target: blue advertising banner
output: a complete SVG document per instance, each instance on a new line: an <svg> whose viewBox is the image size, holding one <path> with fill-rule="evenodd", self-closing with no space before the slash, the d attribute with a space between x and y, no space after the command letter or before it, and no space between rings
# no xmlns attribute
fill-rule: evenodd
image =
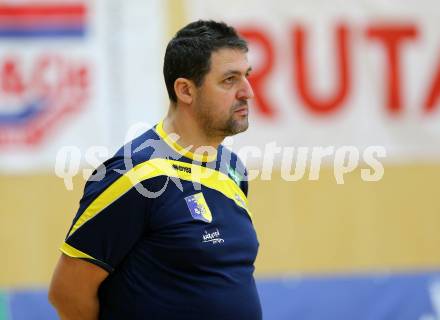
<svg viewBox="0 0 440 320"><path fill-rule="evenodd" d="M373 274L330 276L273 278L258 279L257 284L261 300L265 320L360 320L440 320L440 271L426 273L384 274ZM44 288L39 290L17 290L6 292L2 300L4 305L0 307L0 320L46 320L57 319L55 312L47 300L47 292Z"/></svg>

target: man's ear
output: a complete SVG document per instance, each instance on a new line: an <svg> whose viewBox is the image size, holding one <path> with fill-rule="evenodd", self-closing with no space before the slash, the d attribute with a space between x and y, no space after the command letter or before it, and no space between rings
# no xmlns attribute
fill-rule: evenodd
<svg viewBox="0 0 440 320"><path fill-rule="evenodd" d="M193 82L191 80L184 78L179 78L175 80L174 84L174 88L178 101L180 100L181 101L186 104L191 104L194 98L195 90L194 91L195 86Z"/></svg>

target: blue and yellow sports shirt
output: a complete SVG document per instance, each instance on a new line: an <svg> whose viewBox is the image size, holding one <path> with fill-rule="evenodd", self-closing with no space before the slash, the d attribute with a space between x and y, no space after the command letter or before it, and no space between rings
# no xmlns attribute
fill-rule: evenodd
<svg viewBox="0 0 440 320"><path fill-rule="evenodd" d="M79 208L61 250L66 255L87 260L111 272L99 288L100 319L223 319L261 319L261 308L253 275L258 243L246 197L248 187L245 168L236 155L222 146L218 148L215 157L202 156L186 151L165 133L161 123L124 146L110 159L97 168L86 184Z"/></svg>

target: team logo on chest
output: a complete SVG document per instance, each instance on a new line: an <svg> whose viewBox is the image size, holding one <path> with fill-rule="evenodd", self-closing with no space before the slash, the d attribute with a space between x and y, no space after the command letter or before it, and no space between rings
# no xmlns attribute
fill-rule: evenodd
<svg viewBox="0 0 440 320"><path fill-rule="evenodd" d="M187 205L192 217L197 220L200 220L208 223L212 222L212 215L210 210L204 197L202 192L195 194L184 198L187 204Z"/></svg>

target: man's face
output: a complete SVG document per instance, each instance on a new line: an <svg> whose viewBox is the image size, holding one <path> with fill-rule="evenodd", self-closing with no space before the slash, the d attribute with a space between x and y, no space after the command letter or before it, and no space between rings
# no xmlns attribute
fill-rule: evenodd
<svg viewBox="0 0 440 320"><path fill-rule="evenodd" d="M194 102L194 110L200 124L204 129L208 136L216 137L220 136L224 137L236 134L245 131L248 127L248 100L253 98L253 91L247 78L251 70L247 57L247 53L241 50L228 48L226 49L221 49L212 53L210 70L205 76L202 85L197 89L197 93Z"/></svg>

